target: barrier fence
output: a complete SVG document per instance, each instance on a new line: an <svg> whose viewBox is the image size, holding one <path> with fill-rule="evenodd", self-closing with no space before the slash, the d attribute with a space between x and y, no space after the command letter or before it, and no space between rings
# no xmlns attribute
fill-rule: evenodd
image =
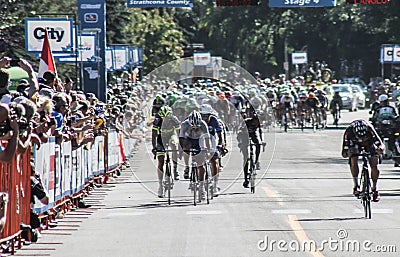
<svg viewBox="0 0 400 257"><path fill-rule="evenodd" d="M85 190L93 183L106 183L109 174L119 169L125 160L131 156L138 142L136 139L124 137L122 133L112 130L105 136L98 136L92 145L87 144L74 150L70 142L64 142L60 145L56 144L54 136L47 142L42 144L39 149L15 155L11 163L0 163L0 192L9 196L6 207L5 224L1 236L0 243L11 243L11 254L14 254L15 247L21 248L21 234L20 223L30 225L31 191L31 155L34 161L36 172L40 177L43 185L48 194L50 204L44 205L39 201L35 201L34 210L48 222L48 215L54 213L55 208L68 208L74 204L73 200L83 195Z"/></svg>

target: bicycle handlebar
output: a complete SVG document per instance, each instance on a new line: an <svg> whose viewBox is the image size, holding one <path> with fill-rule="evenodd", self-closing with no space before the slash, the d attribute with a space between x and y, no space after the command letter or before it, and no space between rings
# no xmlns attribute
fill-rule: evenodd
<svg viewBox="0 0 400 257"><path fill-rule="evenodd" d="M369 158L370 157L371 157L376 154L372 154L368 152L364 152L362 153L355 153L350 155L350 159L352 157L357 157L361 156L364 157L364 156Z"/></svg>

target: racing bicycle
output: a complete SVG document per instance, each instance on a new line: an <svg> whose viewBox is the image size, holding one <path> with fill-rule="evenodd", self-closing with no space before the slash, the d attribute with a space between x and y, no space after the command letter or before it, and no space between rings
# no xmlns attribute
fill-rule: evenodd
<svg viewBox="0 0 400 257"><path fill-rule="evenodd" d="M358 197L361 201L362 205L363 205L365 218L371 219L372 216L371 211L371 201L372 195L371 184L369 175L369 171L368 164L369 160L373 155L370 153L363 151L362 153L358 154L354 154L350 155L353 157L357 156L361 156L363 164L362 169L360 180L361 191Z"/></svg>
<svg viewBox="0 0 400 257"><path fill-rule="evenodd" d="M259 144L251 143L248 145L249 149L249 154L247 162L248 166L248 173L250 185L250 189L251 193L255 193L255 186L256 174L257 176L254 157L255 156L254 151L255 151L254 148L256 145L262 145L263 147L263 153L265 150L266 143Z"/></svg>

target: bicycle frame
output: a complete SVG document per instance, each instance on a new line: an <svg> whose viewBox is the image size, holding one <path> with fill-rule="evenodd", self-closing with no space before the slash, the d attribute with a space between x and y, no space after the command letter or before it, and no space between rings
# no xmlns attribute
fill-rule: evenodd
<svg viewBox="0 0 400 257"><path fill-rule="evenodd" d="M360 180L361 191L359 195L359 199L361 199L361 202L364 208L365 219L366 218L370 219L372 218L371 207L371 193L372 195L371 185L368 166L369 164L369 158L373 156L369 153L365 152L358 154L352 154L352 157L357 156L361 156L362 158L362 162L363 162Z"/></svg>

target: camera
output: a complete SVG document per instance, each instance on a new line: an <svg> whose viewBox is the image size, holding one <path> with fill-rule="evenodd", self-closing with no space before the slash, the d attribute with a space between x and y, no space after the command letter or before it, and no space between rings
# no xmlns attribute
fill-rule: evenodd
<svg viewBox="0 0 400 257"><path fill-rule="evenodd" d="M10 131L12 130L10 125L10 121L7 119L6 121L1 124L0 125L0 137L2 137Z"/></svg>
<svg viewBox="0 0 400 257"><path fill-rule="evenodd" d="M50 127L54 125L56 125L56 119L53 117L51 117L49 122L46 124Z"/></svg>
<svg viewBox="0 0 400 257"><path fill-rule="evenodd" d="M20 59L18 58L19 59L14 59L10 60L10 66L12 67L19 66Z"/></svg>

